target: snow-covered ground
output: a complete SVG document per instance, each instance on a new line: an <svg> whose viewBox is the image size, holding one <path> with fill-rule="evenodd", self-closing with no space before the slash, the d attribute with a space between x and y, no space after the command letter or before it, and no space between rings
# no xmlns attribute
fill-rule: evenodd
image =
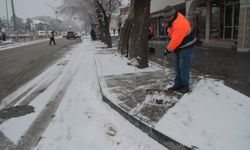
<svg viewBox="0 0 250 150"><path fill-rule="evenodd" d="M17 43L14 42L13 44L11 40L9 40L2 43L5 43L5 45L0 45L0 51L7 50L9 49L18 47L28 45L34 44L46 41L49 41L49 38L44 38L46 39L38 39L36 40L23 42ZM57 39L62 38L59 36L57 37L55 38Z"/></svg>
<svg viewBox="0 0 250 150"><path fill-rule="evenodd" d="M22 46L29 45L42 42L44 41L48 41L47 37L46 39L42 39L31 41L16 43L12 43L12 41L10 40L5 42L9 44L3 45L1 46L0 44L0 51L7 50L13 48L19 47Z"/></svg>
<svg viewBox="0 0 250 150"><path fill-rule="evenodd" d="M102 55L104 60L101 68L96 68L95 61L95 52L103 50L98 48L101 43L84 39L82 43L78 45L56 64L52 66L36 78L25 85L14 93L3 100L0 109L8 104L28 89L47 85L46 90L34 99L30 104L35 108L35 112L21 117L9 119L0 125L0 129L13 143L17 144L19 139L24 135L37 116L48 106L46 104L55 99L60 92L65 92L58 107L55 111L55 115L42 135L38 144L35 149L43 150L80 149L129 150L140 150L150 149L155 150L166 149L136 128L123 118L116 112L103 102L97 76L96 69L104 75L111 75L127 73L136 73L140 71L128 65L126 60L118 55ZM195 145L201 150L250 150L250 98L237 92L223 84L223 82L204 78L194 88L192 93L184 95L180 101L172 108L165 115L155 126L155 128L170 137L188 146ZM158 70L156 66L152 65L146 71L150 71ZM112 66L108 66L112 60ZM27 95L33 91L31 90Z"/></svg>
<svg viewBox="0 0 250 150"><path fill-rule="evenodd" d="M177 104L167 112L159 122L154 125L157 130L181 143L190 147L195 146L202 150L234 150L238 149L243 150L250 150L250 98L228 87L221 81L203 77L198 83L194 85L194 88L190 94L185 94ZM97 61L99 65L98 72L102 75L107 75L144 72L157 70L157 66L150 63L150 68L144 69L144 70L133 68L127 65L127 61L118 56L112 55L107 55L103 56L99 55ZM116 99L117 95L113 94L107 90L106 94L109 93L108 97L112 99ZM110 67L110 64L115 64L114 66ZM165 73L169 73L168 68Z"/></svg>
<svg viewBox="0 0 250 150"><path fill-rule="evenodd" d="M107 150L116 149L127 150L156 150L167 149L132 125L102 101L96 70L94 55L97 50L96 47L101 43L92 42L88 40L85 40L77 46L56 64L52 66L36 78L28 83L11 95L3 100L2 108L32 86L34 90L41 85L49 85L44 92L35 98L30 104L35 108L35 112L21 117L9 119L0 125L0 129L14 144L18 144L18 142L26 132L39 114L46 110L47 104L56 98L55 93L66 91L57 109L53 118L43 134L42 134L39 142L34 149L45 150L85 149L98 150L102 149ZM21 104L25 97L19 102ZM52 84L48 84L48 82L52 82ZM33 91L31 90L27 95Z"/></svg>
<svg viewBox="0 0 250 150"><path fill-rule="evenodd" d="M193 90L191 94L186 95L171 109L168 112L156 125L156 129L167 135L188 146L194 145L198 147L202 150L250 150L250 98L226 86L220 81L216 81L212 79L202 79Z"/></svg>

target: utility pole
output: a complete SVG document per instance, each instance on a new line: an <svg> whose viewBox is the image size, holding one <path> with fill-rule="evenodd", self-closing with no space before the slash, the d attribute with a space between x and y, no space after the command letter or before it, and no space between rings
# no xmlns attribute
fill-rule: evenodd
<svg viewBox="0 0 250 150"><path fill-rule="evenodd" d="M14 7L14 3L13 0L11 0L12 11L13 17L14 27L14 31L18 30L17 29L16 18Z"/></svg>
<svg viewBox="0 0 250 150"><path fill-rule="evenodd" d="M6 5L6 9L7 19L7 27L9 31L9 20L8 11L8 7L7 0L5 0Z"/></svg>
<svg viewBox="0 0 250 150"><path fill-rule="evenodd" d="M58 18L57 19L58 16L58 11L56 9L55 13L56 17L56 21Z"/></svg>

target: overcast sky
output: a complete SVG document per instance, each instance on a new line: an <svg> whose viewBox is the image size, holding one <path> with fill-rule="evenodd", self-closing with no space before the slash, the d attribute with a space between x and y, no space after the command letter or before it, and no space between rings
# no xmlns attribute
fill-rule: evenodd
<svg viewBox="0 0 250 150"><path fill-rule="evenodd" d="M23 18L23 19L30 18L38 16L50 16L55 18L55 14L54 10L47 5L48 4L51 6L55 7L60 5L61 4L61 0L14 0L15 12L17 16ZM6 5L5 0L0 0L0 18L6 18ZM6 0L8 1L8 5L9 19L11 15L12 17L11 4L11 0Z"/></svg>
<svg viewBox="0 0 250 150"><path fill-rule="evenodd" d="M24 19L29 18L40 16L50 16L56 18L55 15L55 11L51 8L48 5L48 4L53 7L61 6L62 0L14 0L14 4L16 16L20 17ZM0 18L7 18L6 8L6 4L5 2L6 0L0 0ZM11 4L11 0L7 0L8 5L8 11L9 19L12 15ZM127 4L129 0L123 0L123 4Z"/></svg>

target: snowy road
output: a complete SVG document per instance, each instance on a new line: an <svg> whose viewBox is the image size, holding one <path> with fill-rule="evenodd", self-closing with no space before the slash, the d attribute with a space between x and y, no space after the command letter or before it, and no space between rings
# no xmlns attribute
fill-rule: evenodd
<svg viewBox="0 0 250 150"><path fill-rule="evenodd" d="M0 45L0 104L2 99L18 89L20 87L38 75L52 64L59 60L71 47L71 46L80 42L80 40L67 40L62 38L60 39L56 39L57 45L55 46L48 46L48 38L47 41L43 40L27 41L27 42L11 44L6 44L4 49Z"/></svg>
<svg viewBox="0 0 250 150"><path fill-rule="evenodd" d="M0 106L0 109L13 105L30 105L35 108L35 112L21 117L13 118L7 120L3 120L0 126L0 149L6 149L10 148L19 149L55 150L68 149L89 149L93 150L97 149L118 150L141 150L156 150L167 149L158 143L150 138L123 118L102 101L102 97L97 77L94 57L95 53L98 49L95 47L101 46L86 39L80 44L79 44L61 60L34 79L4 99Z"/></svg>

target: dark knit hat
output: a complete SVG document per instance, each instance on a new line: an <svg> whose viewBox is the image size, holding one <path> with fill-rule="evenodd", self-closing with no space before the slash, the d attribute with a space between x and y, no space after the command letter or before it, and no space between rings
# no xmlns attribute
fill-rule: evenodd
<svg viewBox="0 0 250 150"><path fill-rule="evenodd" d="M173 16L176 14L176 11L174 7L172 6L167 6L163 9L164 15L163 15L165 18Z"/></svg>

